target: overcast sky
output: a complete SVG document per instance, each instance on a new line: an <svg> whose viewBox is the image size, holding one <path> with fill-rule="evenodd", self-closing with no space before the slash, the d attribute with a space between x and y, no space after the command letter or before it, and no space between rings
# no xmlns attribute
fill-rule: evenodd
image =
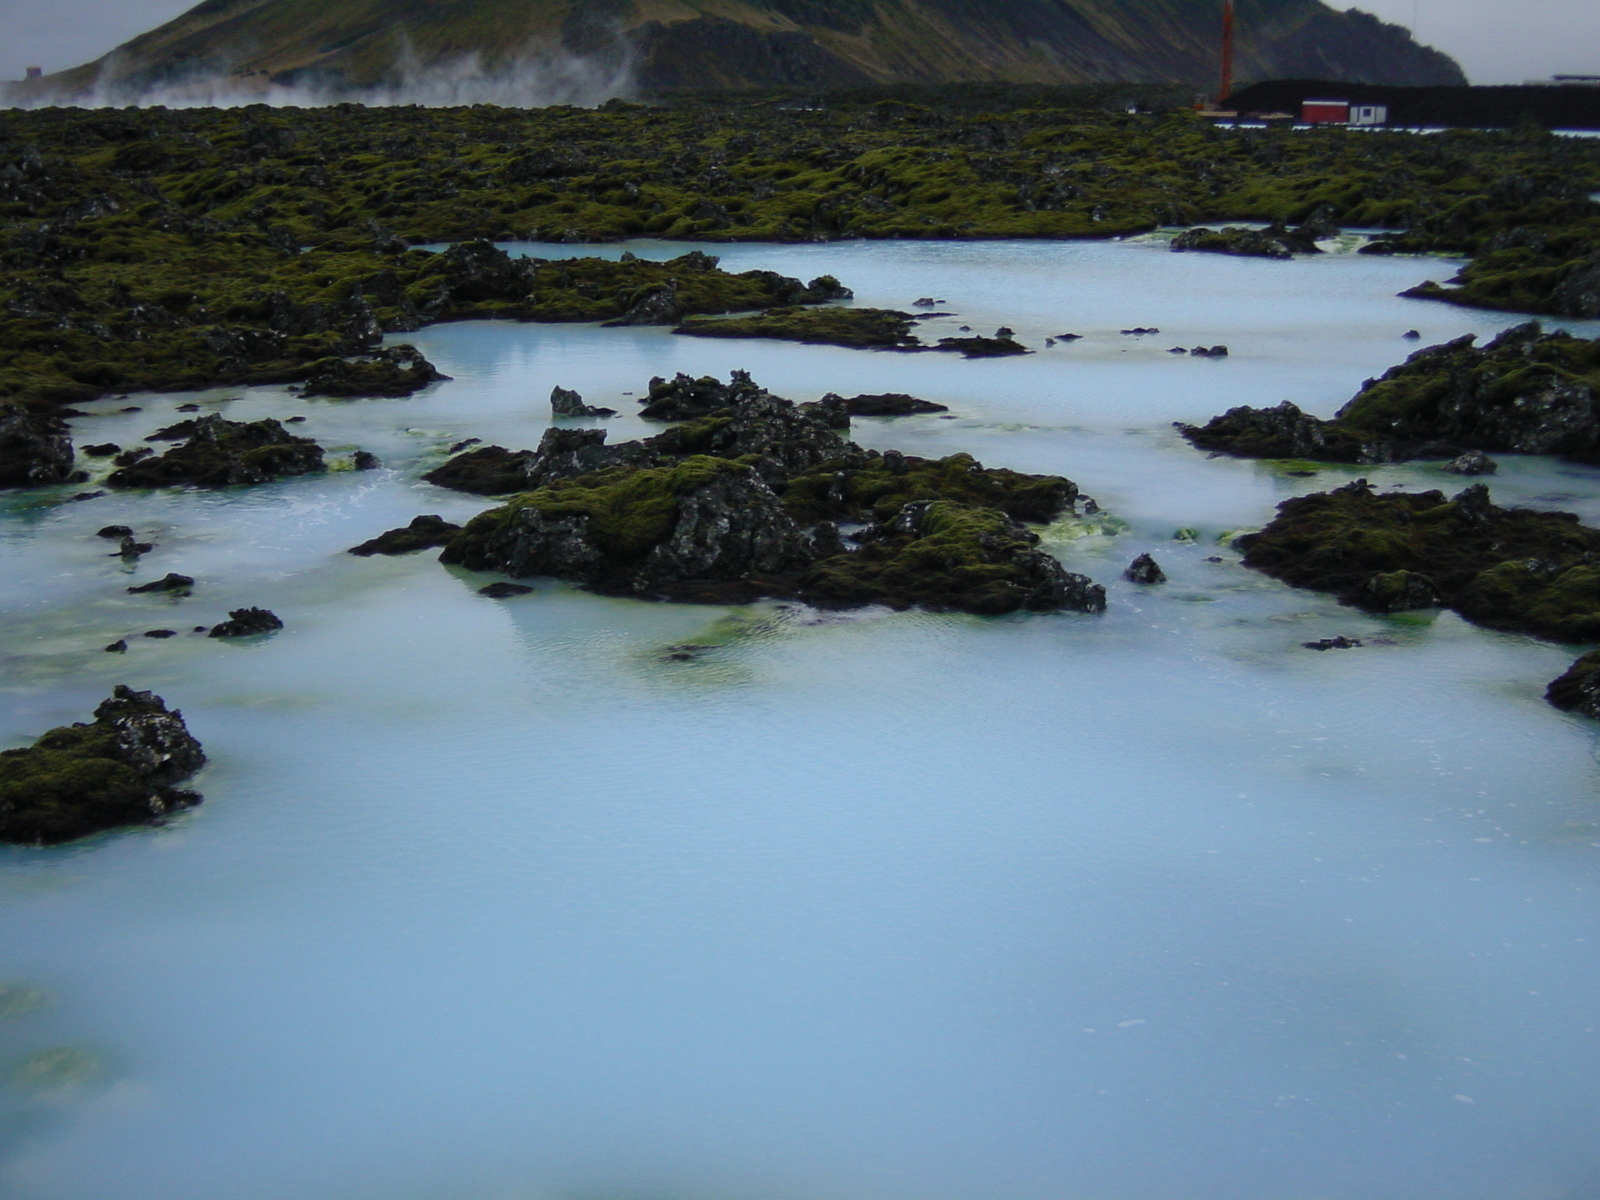
<svg viewBox="0 0 1600 1200"><path fill-rule="evenodd" d="M1455 56L1474 83L1515 83L1559 73L1600 74L1600 0L1361 0L1356 6L1410 28L1415 20L1419 38ZM190 8L196 0L0 0L0 78L20 78L29 64L54 71L92 60L124 41ZM1349 7L1348 0L1330 0L1337 7Z"/></svg>

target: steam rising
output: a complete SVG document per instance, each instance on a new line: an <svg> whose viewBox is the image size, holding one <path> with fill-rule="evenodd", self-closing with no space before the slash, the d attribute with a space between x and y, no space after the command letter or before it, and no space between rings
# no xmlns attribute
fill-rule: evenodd
<svg viewBox="0 0 1600 1200"><path fill-rule="evenodd" d="M179 80L143 86L130 80L125 60L115 54L103 59L98 81L91 87L68 94L61 91L21 95L15 84L0 96L0 105L16 108L59 106L88 108L165 106L170 108L233 107L260 104L277 107L317 107L349 102L375 106L415 105L437 107L489 104L511 107L579 106L592 108L611 98L634 95L633 62L629 55L584 56L561 50L528 51L489 66L476 51L444 62L422 63L409 48L400 56L389 80L360 88L334 79L307 79L288 84L273 82L265 72L253 73L222 64Z"/></svg>

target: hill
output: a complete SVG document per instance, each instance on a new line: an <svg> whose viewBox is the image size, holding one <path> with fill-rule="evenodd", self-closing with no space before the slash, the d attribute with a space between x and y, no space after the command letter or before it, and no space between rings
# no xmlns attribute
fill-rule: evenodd
<svg viewBox="0 0 1600 1200"><path fill-rule="evenodd" d="M76 96L118 102L161 94L173 99L261 95L282 88L307 88L323 98L361 92L426 102L518 101L543 88L546 102L694 88L845 87L887 83L1159 81L1214 88L1221 0L206 0L182 16L119 47L100 60L12 90L21 101ZM1380 84L1459 85L1467 81L1450 57L1414 42L1405 30L1353 9L1341 13L1316 0L1238 0L1238 78L1331 78Z"/></svg>

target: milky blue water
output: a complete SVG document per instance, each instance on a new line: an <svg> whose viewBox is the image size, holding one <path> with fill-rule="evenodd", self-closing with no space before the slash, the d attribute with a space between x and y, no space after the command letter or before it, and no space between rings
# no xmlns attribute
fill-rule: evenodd
<svg viewBox="0 0 1600 1200"><path fill-rule="evenodd" d="M183 710L210 755L202 806L167 827L0 855L0 977L33 993L0 992L0 1194L20 1200L1053 1200L1590 1198L1600 1190L1600 787L1594 725L1549 709L1541 691L1577 652L1435 616L1368 617L1245 571L1223 535L1263 523L1281 499L1352 478L1202 456L1169 423L1288 398L1323 416L1416 346L1516 321L1394 296L1458 263L1336 255L1285 263L1168 253L1159 241L707 247L730 267L840 276L867 305L942 300L927 337L1009 324L1036 355L988 361L672 337L666 330L465 323L410 337L454 380L407 400L304 400L274 387L101 401L74 423L80 442L135 442L189 400L236 418L299 416L336 459L362 446L386 465L222 493L166 492L66 501L78 488L0 495L0 739L9 746L88 713L117 681L154 689ZM952 416L856 421L861 442L1071 476L1106 512L1045 531L1050 549L1109 587L1107 613L1006 617L673 606L595 597L544 579L533 596L494 602L429 556L356 560L344 548L426 511L461 520L486 504L418 481L460 439L535 445L556 383L627 412L652 375L741 369L790 398L897 389L950 404ZM1496 499L1600 515L1600 471L1510 456L1491 482ZM132 636L125 658L100 647L143 630L210 624L241 603L272 607L287 628L255 645ZM92 534L105 523L129 523L158 548L130 569ZM1459 487L1462 481L1421 464L1364 471L1377 485ZM123 589L174 570L198 579L191 599L128 595ZM1119 572L1140 551L1153 552L1172 582L1140 590ZM1299 643L1339 632L1365 639L1361 649L1317 654ZM1167 355L1168 346L1219 343L1222 361ZM614 441L654 431L627 415L609 423ZM686 640L715 647L690 663L663 654Z"/></svg>

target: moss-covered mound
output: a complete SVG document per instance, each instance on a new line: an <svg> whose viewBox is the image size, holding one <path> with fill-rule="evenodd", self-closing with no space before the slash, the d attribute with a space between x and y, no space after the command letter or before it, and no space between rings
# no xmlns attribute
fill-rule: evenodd
<svg viewBox="0 0 1600 1200"><path fill-rule="evenodd" d="M267 482L280 477L325 471L322 448L313 440L289 434L275 418L246 423L229 421L215 413L162 430L158 437L184 436L188 440L157 457L141 458L122 466L108 477L107 485L118 489L186 485L211 488Z"/></svg>
<svg viewBox="0 0 1600 1200"><path fill-rule="evenodd" d="M1449 500L1440 492L1378 494L1362 479L1338 489L1285 501L1268 527L1238 539L1246 564L1291 584L1336 593L1342 602L1382 612L1405 608L1408 595L1417 606L1440 602L1482 625L1564 641L1600 641L1600 531L1584 527L1573 514L1498 507L1491 503L1487 485L1475 484Z"/></svg>
<svg viewBox="0 0 1600 1200"><path fill-rule="evenodd" d="M608 593L701 602L741 602L764 596L792 596L828 605L883 603L994 613L1019 609L1102 608L1104 592L1035 548L1038 540L1019 520L1048 521L1073 504L1078 488L1068 479L987 468L966 454L935 461L861 448L835 432L843 401L800 406L766 391L740 371L726 384L714 378L653 380L645 411L690 418L649 439L609 446L605 429L549 428L535 452L488 447L466 451L427 477L446 486L520 487L521 493L454 532L436 517L419 517L409 529L392 530L352 550L358 554L402 552L445 538L441 562L516 576L553 575ZM852 551L841 537L836 521L868 522Z"/></svg>
<svg viewBox="0 0 1600 1200"><path fill-rule="evenodd" d="M796 583L797 594L815 605L840 607L879 604L995 615L1020 610L1040 611L1071 610L1094 612L1105 609L1105 590L1083 576L1066 572L1054 558L1036 548L1039 537L999 511L944 501L917 501L906 504L888 521L860 533L861 549L823 558Z"/></svg>
<svg viewBox="0 0 1600 1200"><path fill-rule="evenodd" d="M1579 713L1600 720L1600 649L1580 656L1563 675L1551 682L1546 691L1546 700L1557 708Z"/></svg>
<svg viewBox="0 0 1600 1200"><path fill-rule="evenodd" d="M28 748L0 751L0 841L36 845L66 842L119 826L157 823L173 812L200 803L200 795L173 786L196 772L207 761L199 743L190 735L178 710L168 711L160 697L121 686L95 710L95 721L50 730Z"/></svg>
<svg viewBox="0 0 1600 1200"><path fill-rule="evenodd" d="M1420 350L1366 386L1335 415L1338 425L1387 439L1407 458L1419 443L1439 443L1488 451L1559 455L1583 462L1600 462L1600 341L1575 337L1565 332L1543 333L1537 323L1529 322L1503 331L1483 347L1476 347L1472 335Z"/></svg>
<svg viewBox="0 0 1600 1200"><path fill-rule="evenodd" d="M1264 229L1227 227L1216 229L1197 227L1186 230L1175 236L1170 244L1172 251L1194 250L1243 256L1289 259L1295 254L1312 254L1321 252L1316 243L1318 237L1330 236L1338 230L1317 220L1291 230L1282 221L1274 221Z"/></svg>
<svg viewBox="0 0 1600 1200"><path fill-rule="evenodd" d="M424 474L423 479L438 486L479 495L505 495L525 490L529 487L528 467L535 455L530 451L512 451L496 445L475 448L459 453L440 466Z"/></svg>
<svg viewBox="0 0 1600 1200"><path fill-rule="evenodd" d="M829 307L813 309L787 307L770 309L753 316L688 321L674 329L673 333L701 337L728 338L767 338L817 344L829 344L853 348L904 349L921 347L920 341L912 332L914 318L911 314L890 309Z"/></svg>
<svg viewBox="0 0 1600 1200"><path fill-rule="evenodd" d="M398 345L355 361L338 358L324 359L309 365L302 394L306 396L351 397L384 397L395 398L408 396L434 383L449 380L412 346Z"/></svg>
<svg viewBox="0 0 1600 1200"><path fill-rule="evenodd" d="M779 499L751 467L724 459L696 455L669 467L611 469L548 485L472 519L445 548L440 561L477 570L497 570L513 576L550 575L583 583L601 591L640 595L670 595L679 585L706 582L742 584L785 575L807 566L814 556L809 540L783 509Z"/></svg>
<svg viewBox="0 0 1600 1200"><path fill-rule="evenodd" d="M1177 425L1185 437L1200 448L1244 457L1293 458L1360 463L1379 463L1421 458L1453 458L1467 450L1559 455L1579 462L1600 462L1600 339L1577 338L1565 332L1545 333L1532 321L1506 330L1480 348L1471 335L1418 351L1376 380L1372 380L1330 420L1315 418L1286 401L1272 409L1237 407L1201 426Z"/></svg>
<svg viewBox="0 0 1600 1200"><path fill-rule="evenodd" d="M1048 522L1070 507L1079 493L1075 483L1061 476L1023 474L1004 468L988 468L964 452L934 461L889 451L850 461L831 461L791 479L783 492L786 508L801 521L887 521L908 502L940 500L995 509L1019 521Z"/></svg>

